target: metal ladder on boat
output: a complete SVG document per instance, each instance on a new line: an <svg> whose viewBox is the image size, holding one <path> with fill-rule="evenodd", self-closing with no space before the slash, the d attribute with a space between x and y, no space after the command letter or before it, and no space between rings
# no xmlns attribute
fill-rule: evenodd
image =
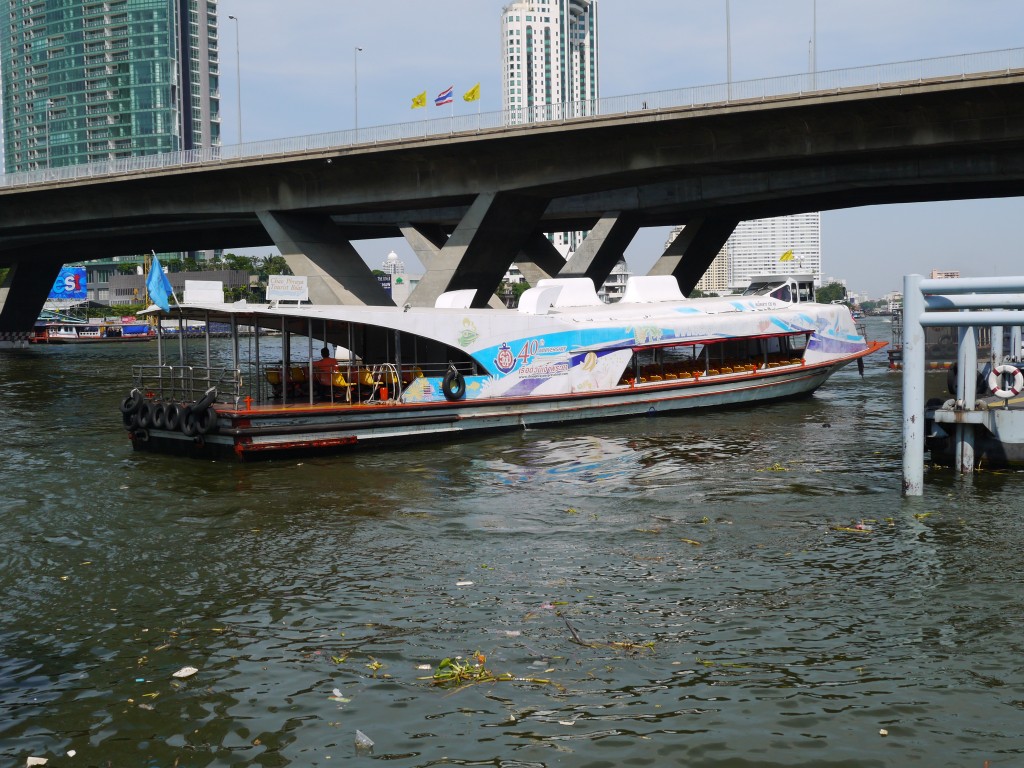
<svg viewBox="0 0 1024 768"><path fill-rule="evenodd" d="M379 404L387 402L398 402L401 397L401 382L396 364L386 363L373 366L371 373L373 380L373 388L369 397L366 402L373 404ZM387 392L387 397L380 397L383 392Z"/></svg>

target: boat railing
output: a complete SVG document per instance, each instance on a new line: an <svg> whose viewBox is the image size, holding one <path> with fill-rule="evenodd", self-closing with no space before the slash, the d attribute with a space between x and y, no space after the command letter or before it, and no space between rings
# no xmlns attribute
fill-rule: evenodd
<svg viewBox="0 0 1024 768"><path fill-rule="evenodd" d="M146 394L152 393L156 398L184 402L194 402L199 400L213 387L217 393L217 402L236 404L241 395L242 385L242 375L237 369L226 367L155 365L134 365L132 369L134 385Z"/></svg>

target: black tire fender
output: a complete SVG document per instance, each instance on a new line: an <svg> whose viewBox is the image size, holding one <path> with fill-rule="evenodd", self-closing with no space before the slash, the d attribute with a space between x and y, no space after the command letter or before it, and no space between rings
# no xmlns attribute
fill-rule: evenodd
<svg viewBox="0 0 1024 768"><path fill-rule="evenodd" d="M137 414L139 427L144 430L146 430L152 426L152 421L153 411L156 404L144 400L139 407Z"/></svg>
<svg viewBox="0 0 1024 768"><path fill-rule="evenodd" d="M121 401L120 408L122 414L133 414L138 411L143 401L142 393L138 389L134 389Z"/></svg>
<svg viewBox="0 0 1024 768"><path fill-rule="evenodd" d="M166 417L165 404L154 402L151 407L150 424L153 429L163 430L166 429Z"/></svg>
<svg viewBox="0 0 1024 768"><path fill-rule="evenodd" d="M136 411L122 413L122 421L124 428L130 432L132 432L139 427L138 414Z"/></svg>
<svg viewBox="0 0 1024 768"><path fill-rule="evenodd" d="M216 431L218 416L214 408L210 406L202 413L196 417L196 421L199 434L204 435Z"/></svg>
<svg viewBox="0 0 1024 768"><path fill-rule="evenodd" d="M181 430L183 434L189 437L196 437L199 433L198 418L191 410L187 410L181 422Z"/></svg>
<svg viewBox="0 0 1024 768"><path fill-rule="evenodd" d="M454 402L463 399L466 393L466 386L465 381L460 372L453 366L449 368L444 377L441 386L442 392L446 400Z"/></svg>

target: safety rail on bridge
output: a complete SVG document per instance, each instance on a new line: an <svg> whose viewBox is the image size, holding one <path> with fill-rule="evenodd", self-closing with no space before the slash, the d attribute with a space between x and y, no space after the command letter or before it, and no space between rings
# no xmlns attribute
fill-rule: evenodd
<svg viewBox="0 0 1024 768"><path fill-rule="evenodd" d="M807 98L865 89L877 90L900 86L992 76L1024 69L1024 48L1009 49L715 84L494 112L461 115L410 122L160 154L146 155L0 175L0 189L194 166L224 164L230 162L360 146L387 144L460 134L475 134L487 130L520 128L535 123L552 124L580 119L626 115L640 112L683 109L790 98Z"/></svg>

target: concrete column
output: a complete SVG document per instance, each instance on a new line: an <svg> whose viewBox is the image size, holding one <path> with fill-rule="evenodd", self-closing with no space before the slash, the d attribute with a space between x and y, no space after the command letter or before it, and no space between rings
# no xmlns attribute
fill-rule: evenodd
<svg viewBox="0 0 1024 768"><path fill-rule="evenodd" d="M433 306L438 296L447 291L475 288L477 292L472 306L500 306L500 302L491 300L505 273L534 230L548 203L548 199L527 197L510 193L485 192L478 195L461 221L433 260L433 264L409 297L411 306Z"/></svg>
<svg viewBox="0 0 1024 768"><path fill-rule="evenodd" d="M434 268L441 250L448 239L448 234L439 226L406 223L400 227L402 234L425 269L429 271Z"/></svg>
<svg viewBox="0 0 1024 768"><path fill-rule="evenodd" d="M689 295L706 272L711 263L721 250L739 222L733 218L713 217L709 216L691 220L652 267L649 274L654 275L672 275L676 277L683 295Z"/></svg>
<svg viewBox="0 0 1024 768"><path fill-rule="evenodd" d="M921 275L912 274L904 276L903 301L903 329L904 339L902 361L903 455L903 496L921 496L923 491L924 447L925 367L925 347L924 330L920 322L921 316L925 310L924 299L920 289Z"/></svg>
<svg viewBox="0 0 1024 768"><path fill-rule="evenodd" d="M624 252L635 236L639 228L635 214L615 211L604 214L590 231L586 238L558 273L558 277L588 277L592 279L596 288L600 288L615 267L618 261L624 258Z"/></svg>
<svg viewBox="0 0 1024 768"><path fill-rule="evenodd" d="M566 261L558 250L545 234L538 232L533 232L529 237L528 241L516 259L515 262L531 287L536 287L539 280L554 277L566 266Z"/></svg>
<svg viewBox="0 0 1024 768"><path fill-rule="evenodd" d="M324 214L299 214L271 211L257 211L259 219L295 274L308 276L310 300L316 304L337 304L387 306L394 304L370 269L340 229Z"/></svg>
<svg viewBox="0 0 1024 768"><path fill-rule="evenodd" d="M61 262L49 263L38 258L38 254L25 254L12 265L0 289L0 346L19 345L27 340L32 333L34 325L60 271Z"/></svg>

